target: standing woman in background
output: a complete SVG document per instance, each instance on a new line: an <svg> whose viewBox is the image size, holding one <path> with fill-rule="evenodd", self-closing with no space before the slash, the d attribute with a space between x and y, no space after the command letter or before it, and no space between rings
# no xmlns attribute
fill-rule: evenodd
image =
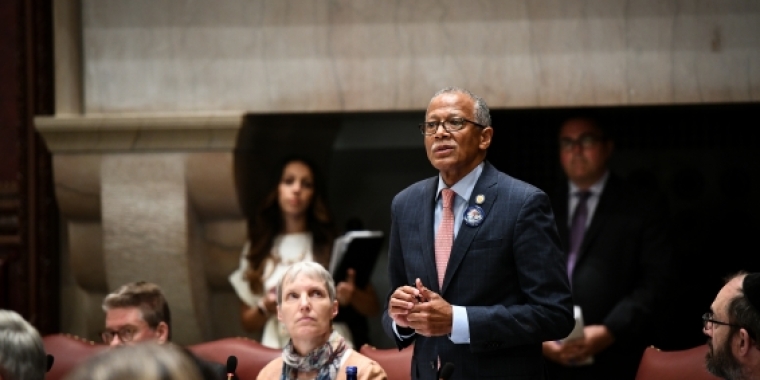
<svg viewBox="0 0 760 380"><path fill-rule="evenodd" d="M244 329L250 332L261 332L261 344L274 348L283 348L289 340L289 335L276 316L277 307L276 286L282 276L291 265L303 261L314 261L327 268L336 232L324 196L324 188L315 166L307 158L292 156L282 162L279 183L266 197L255 218L249 225L249 240L243 249L239 268L229 276L229 280L241 300L241 321ZM378 302L373 290L371 296L363 289L354 289L351 302L365 300ZM345 324L335 323L335 329L350 342L352 337Z"/></svg>

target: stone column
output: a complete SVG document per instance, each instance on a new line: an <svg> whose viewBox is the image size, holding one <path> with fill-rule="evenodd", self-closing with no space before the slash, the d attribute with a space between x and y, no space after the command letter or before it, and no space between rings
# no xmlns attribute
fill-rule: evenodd
<svg viewBox="0 0 760 380"><path fill-rule="evenodd" d="M109 288L114 289L125 283L140 280L155 282L165 291L173 315L183 316L172 321L172 329L175 342L182 344L208 340L212 334L208 316L208 290L201 264L202 259L190 257L198 251L190 248L192 213L185 182L185 155L180 153L157 153L153 154L114 154L104 157L101 168L103 242L106 272Z"/></svg>

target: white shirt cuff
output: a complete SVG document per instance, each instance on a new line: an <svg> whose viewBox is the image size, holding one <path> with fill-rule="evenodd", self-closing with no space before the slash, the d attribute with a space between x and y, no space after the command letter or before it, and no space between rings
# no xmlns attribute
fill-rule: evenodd
<svg viewBox="0 0 760 380"><path fill-rule="evenodd" d="M452 305L453 313L452 331L449 338L454 344L469 344L470 342L469 326L467 313L465 307Z"/></svg>

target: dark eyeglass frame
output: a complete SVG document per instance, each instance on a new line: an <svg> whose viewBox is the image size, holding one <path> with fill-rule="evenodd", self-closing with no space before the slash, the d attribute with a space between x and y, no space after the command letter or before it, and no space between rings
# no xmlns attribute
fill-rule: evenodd
<svg viewBox="0 0 760 380"><path fill-rule="evenodd" d="M711 312L707 312L702 315L703 327L706 330L708 322L712 324L710 328L712 330L714 327L714 325L720 325L733 327L738 328L742 328L746 330L750 338L756 340L754 332L747 328L740 325L723 322L712 319L713 313Z"/></svg>
<svg viewBox="0 0 760 380"><path fill-rule="evenodd" d="M714 325L720 325L741 328L741 326L724 322L719 321L712 319L713 313L709 312L707 312L702 315L703 327L703 328L707 329L707 324L708 322ZM713 327L712 325L710 329L714 328Z"/></svg>
<svg viewBox="0 0 760 380"><path fill-rule="evenodd" d="M486 126L465 118L461 118L457 117L441 121L429 121L419 124L418 127L420 131L423 135L431 135L435 134L438 130L439 126L443 126L444 130L449 133L457 132L465 128L466 123L472 124L481 128L486 128ZM454 124L460 123L462 124L458 126Z"/></svg>
<svg viewBox="0 0 760 380"><path fill-rule="evenodd" d="M112 342L114 337L118 336L120 341L125 342L131 342L134 338L135 334L140 330L138 328L131 326L125 326L115 331L113 330L103 330L101 333L101 337L104 343L108 344Z"/></svg>
<svg viewBox="0 0 760 380"><path fill-rule="evenodd" d="M567 138L561 138L559 141L559 146L561 150L568 151L573 149L576 145L584 149L588 149L605 140L605 137L600 135L594 134L584 134L574 140Z"/></svg>

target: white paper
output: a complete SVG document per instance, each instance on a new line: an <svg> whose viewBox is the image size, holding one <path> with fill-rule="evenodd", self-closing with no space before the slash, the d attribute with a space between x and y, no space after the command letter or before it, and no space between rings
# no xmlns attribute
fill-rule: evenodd
<svg viewBox="0 0 760 380"><path fill-rule="evenodd" d="M574 313L575 325L573 329L569 335L561 341L561 343L585 337L584 330L585 326L581 307L575 304L574 308ZM575 363L575 365L588 365L593 364L594 360L592 356L580 363Z"/></svg>

